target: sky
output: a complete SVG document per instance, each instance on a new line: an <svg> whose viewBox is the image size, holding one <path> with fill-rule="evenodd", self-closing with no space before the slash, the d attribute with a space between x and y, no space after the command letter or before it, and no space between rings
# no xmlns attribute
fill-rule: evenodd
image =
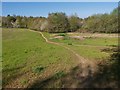
<svg viewBox="0 0 120 90"><path fill-rule="evenodd" d="M119 0L0 0L3 2L119 2Z"/></svg>
<svg viewBox="0 0 120 90"><path fill-rule="evenodd" d="M109 13L114 9L119 6L117 2L2 2L2 14L3 16L7 16L8 14L13 15L30 16L42 16L47 17L48 15L48 13L57 12L64 12L69 16L76 13L80 18L85 18L94 14L103 13Z"/></svg>

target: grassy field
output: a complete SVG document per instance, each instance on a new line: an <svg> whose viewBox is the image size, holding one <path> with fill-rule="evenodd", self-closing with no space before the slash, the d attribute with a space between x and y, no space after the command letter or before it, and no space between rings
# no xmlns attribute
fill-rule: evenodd
<svg viewBox="0 0 120 90"><path fill-rule="evenodd" d="M35 80L36 78L40 77L41 80L45 78L46 77L50 77L48 76L53 75L58 72L61 71L67 72L70 68L74 67L77 65L77 61L75 61L76 56L72 55L73 54L62 47L61 47L51 44L46 43L39 33L28 31L30 30L24 29L3 29L3 68L3 85L12 85L12 81L15 81L17 82L16 85L17 88L17 84L21 84L18 86L23 85L20 87L22 87L27 84L25 82L31 82ZM33 79L34 80L30 81L32 76ZM16 81L16 79L17 78L19 78L19 80ZM32 74L33 75L35 76L33 78ZM29 73L28 75L26 74ZM14 82L13 84L15 84Z"/></svg>
<svg viewBox="0 0 120 90"><path fill-rule="evenodd" d="M3 86L6 87L25 87L30 86L34 83L39 80L39 82L43 80L52 76L57 77L61 77L71 69L75 67L79 64L75 55L71 52L63 47L61 47L57 45L47 43L40 34L36 32L32 32L27 29L3 29L3 36L2 34L3 42L3 68ZM48 39L48 40L60 43L64 46L68 47L73 50L81 56L85 57L86 59L93 60L100 60L104 58L107 58L110 54L111 53L103 52L102 51L103 49L108 48L114 48L111 46L116 46L118 41L118 39L116 38L99 38L87 38L83 40L81 40L70 38L70 34L58 34L58 36L63 36L63 39L56 39L53 34L51 34L43 32L43 33ZM53 86L55 87L59 87L59 83L58 83ZM52 88L52 84L50 84L51 86Z"/></svg>
<svg viewBox="0 0 120 90"><path fill-rule="evenodd" d="M76 39L70 38L68 37L72 36L67 34L63 37L66 37L63 39L59 39L53 38L52 40L57 42L68 43L66 44L71 43L81 45L86 45L99 46L114 46L118 45L118 38L116 37L117 38L113 37L114 38L105 37L99 38L101 37L88 37L83 40ZM48 35L51 36L53 35ZM58 33L58 35L59 35L59 34Z"/></svg>
<svg viewBox="0 0 120 90"><path fill-rule="evenodd" d="M91 38L85 38L84 40L74 39L69 37L74 35L72 34L73 35L69 34L65 34L65 35L59 34L55 34L55 36L60 36L62 35L63 36L62 40L61 38L54 38L54 34L52 34L44 33L44 34L48 39L52 41L61 43L66 46L69 47L74 50L79 54L82 56L88 58L86 59L97 60L109 57L110 53L104 52L101 51L107 48L111 48L109 49L116 47L118 44L118 38L116 37L117 38L113 37L114 38L109 37L100 37L102 38L98 37L94 38L95 37ZM90 34L87 34L85 33L86 36ZM79 35L78 33L77 36ZM107 34L105 35L107 36ZM75 34L76 36L76 33ZM82 35L83 37L83 34Z"/></svg>

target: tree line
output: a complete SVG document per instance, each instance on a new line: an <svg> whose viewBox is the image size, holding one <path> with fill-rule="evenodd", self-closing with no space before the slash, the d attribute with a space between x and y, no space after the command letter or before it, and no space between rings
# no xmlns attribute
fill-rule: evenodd
<svg viewBox="0 0 120 90"><path fill-rule="evenodd" d="M118 33L118 10L116 7L111 13L107 14L108 13L103 14L99 14L93 15L83 19L79 17L75 14L76 15L67 16L65 13L61 12L49 13L47 18L45 17L35 17L29 16L31 17L21 16L17 16L15 15L11 16L9 15L5 17L6 16L2 16L2 27L13 28L26 28L36 30L44 31L52 33L63 32L76 32L74 31L82 32L89 32L96 33L94 32L105 33Z"/></svg>

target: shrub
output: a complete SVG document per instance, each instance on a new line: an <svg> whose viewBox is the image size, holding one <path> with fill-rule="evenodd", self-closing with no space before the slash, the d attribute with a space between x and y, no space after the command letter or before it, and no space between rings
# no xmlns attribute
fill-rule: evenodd
<svg viewBox="0 0 120 90"><path fill-rule="evenodd" d="M64 33L60 33L59 36L66 36L66 34Z"/></svg>
<svg viewBox="0 0 120 90"><path fill-rule="evenodd" d="M59 71L61 72L57 72L54 76L55 79L58 79L64 76L65 76L65 72L63 71Z"/></svg>
<svg viewBox="0 0 120 90"><path fill-rule="evenodd" d="M71 41L70 43L69 41L68 45L72 45Z"/></svg>
<svg viewBox="0 0 120 90"><path fill-rule="evenodd" d="M40 73L41 72L46 68L41 66L35 66L37 67L33 67L33 69L32 69L34 73Z"/></svg>

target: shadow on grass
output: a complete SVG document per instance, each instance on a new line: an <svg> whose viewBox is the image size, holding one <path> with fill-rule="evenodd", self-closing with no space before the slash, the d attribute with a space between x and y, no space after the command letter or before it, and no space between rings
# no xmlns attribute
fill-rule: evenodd
<svg viewBox="0 0 120 90"><path fill-rule="evenodd" d="M89 74L85 75L87 76L81 75L83 71L81 67L81 65L79 65L73 68L69 73L64 73L62 70L62 74L60 71L58 74L53 75L53 76L46 79L42 81L36 80L33 84L28 87L31 88L115 88L120 87L120 59L119 61L120 54L119 52L120 50L117 51L115 50L109 59L110 60L101 60L103 61L98 63L97 71L94 74L92 71L90 66L87 67L86 70L87 68L87 73Z"/></svg>
<svg viewBox="0 0 120 90"><path fill-rule="evenodd" d="M108 87L110 88L115 87L120 87L120 49L116 48L115 49L117 50L113 50L113 53L109 59L110 60L103 61L98 64L98 68L99 67L97 72L94 76L96 81L95 82L96 84L97 82L99 86Z"/></svg>
<svg viewBox="0 0 120 90"><path fill-rule="evenodd" d="M36 82L29 86L29 88L63 88L74 87L72 88L80 86L78 85L82 83L84 83L87 79L87 81L91 80L92 76L91 78L91 74L92 74L90 69L89 68L91 67L88 67L88 71L89 73L87 77L87 78L81 75L82 71L83 72L81 68L81 65L79 65L75 67L68 73L66 73L63 71L58 72L51 77L48 78L42 81L37 80ZM80 81L85 81L82 82Z"/></svg>

